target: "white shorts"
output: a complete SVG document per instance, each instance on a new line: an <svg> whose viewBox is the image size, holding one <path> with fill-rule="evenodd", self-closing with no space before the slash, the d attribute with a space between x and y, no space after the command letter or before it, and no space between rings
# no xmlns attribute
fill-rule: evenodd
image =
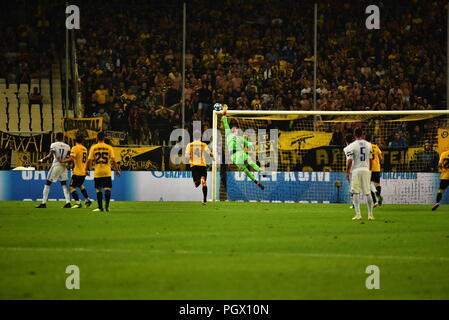
<svg viewBox="0 0 449 320"><path fill-rule="evenodd" d="M52 165L48 173L47 180L53 183L53 182L60 181L67 181L68 179L68 171L66 166L62 165Z"/></svg>
<svg viewBox="0 0 449 320"><path fill-rule="evenodd" d="M370 170L361 168L362 169L357 169L352 172L351 179L351 193L359 194L361 193L367 195L369 195L371 191L370 186L371 176L371 172Z"/></svg>

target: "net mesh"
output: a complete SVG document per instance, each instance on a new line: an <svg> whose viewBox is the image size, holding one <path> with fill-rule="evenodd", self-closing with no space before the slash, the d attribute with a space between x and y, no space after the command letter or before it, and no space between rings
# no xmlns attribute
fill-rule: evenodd
<svg viewBox="0 0 449 320"><path fill-rule="evenodd" d="M265 189L261 190L240 168L233 164L230 156L231 152L226 146L222 115L218 113L219 149L222 153L217 175L218 192L217 200L243 201L300 202L349 202L349 186L344 177L346 161L343 149L346 145L345 137L353 132L356 127L363 127L367 140L379 146L382 152L381 172L438 172L439 153L449 149L448 115L435 114L385 115L368 115L364 114L331 116L327 115L310 116L298 114L292 115L254 115L249 113L227 116L231 127L238 128L237 134L253 142L244 152L262 168L260 172L248 167L256 179L264 185Z"/></svg>

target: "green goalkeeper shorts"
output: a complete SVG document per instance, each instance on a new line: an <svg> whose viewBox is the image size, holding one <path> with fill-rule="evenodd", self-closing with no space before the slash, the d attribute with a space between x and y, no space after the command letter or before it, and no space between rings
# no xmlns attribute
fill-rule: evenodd
<svg viewBox="0 0 449 320"><path fill-rule="evenodd" d="M239 151L231 155L231 159L234 164L238 166L244 165L246 164L248 160L248 156L245 152Z"/></svg>

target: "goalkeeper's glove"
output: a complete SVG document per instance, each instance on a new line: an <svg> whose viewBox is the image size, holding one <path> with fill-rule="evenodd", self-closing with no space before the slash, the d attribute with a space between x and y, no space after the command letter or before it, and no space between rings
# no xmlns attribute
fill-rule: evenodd
<svg viewBox="0 0 449 320"><path fill-rule="evenodd" d="M226 115L228 108L227 104L223 104L223 114Z"/></svg>

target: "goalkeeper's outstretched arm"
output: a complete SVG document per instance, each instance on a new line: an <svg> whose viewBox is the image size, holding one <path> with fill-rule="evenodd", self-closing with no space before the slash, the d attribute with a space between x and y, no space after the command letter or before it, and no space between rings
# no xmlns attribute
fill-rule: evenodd
<svg viewBox="0 0 449 320"><path fill-rule="evenodd" d="M225 132L228 149L234 151L231 159L235 165L249 177L257 186L263 190L264 186L259 182L255 178L249 169L249 166L253 167L256 171L260 171L260 167L255 163L249 159L247 155L241 146L242 144L246 147L254 145L247 140L241 137L239 138L233 133L230 127L226 116L227 110L227 105L223 105L223 115L222 119L225 130ZM239 163L237 160L243 160L243 163Z"/></svg>

